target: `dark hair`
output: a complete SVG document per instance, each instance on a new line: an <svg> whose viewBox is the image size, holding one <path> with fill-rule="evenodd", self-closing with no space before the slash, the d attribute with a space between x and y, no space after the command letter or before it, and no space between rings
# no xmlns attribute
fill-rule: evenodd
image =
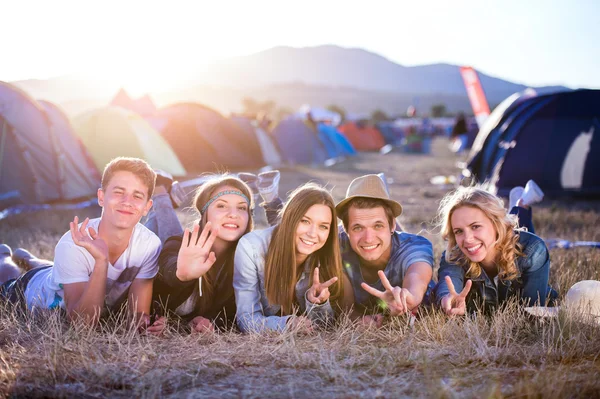
<svg viewBox="0 0 600 399"><path fill-rule="evenodd" d="M348 231L349 215L349 211L352 206L358 209L370 209L380 207L384 209L387 219L391 228L395 228L396 222L394 215L393 209L384 201L380 199L376 198L362 197L356 197L351 200L344 206L339 215L339 216L342 221L345 230Z"/></svg>

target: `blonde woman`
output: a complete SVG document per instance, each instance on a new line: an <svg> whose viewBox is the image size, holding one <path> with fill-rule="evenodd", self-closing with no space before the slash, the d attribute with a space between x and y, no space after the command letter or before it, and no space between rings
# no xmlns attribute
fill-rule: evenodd
<svg viewBox="0 0 600 399"><path fill-rule="evenodd" d="M518 229L518 220L516 216L506 212L500 199L478 187L461 187L446 195L441 202L438 214L441 220L443 238L448 242L440 263L438 283L435 292L438 303L447 315L460 315L480 309L487 313L491 312L509 298L516 296L522 300L527 307L537 303L544 306L548 295L556 295L548 285L550 266L549 252L543 240L534 234Z"/></svg>
<svg viewBox="0 0 600 399"><path fill-rule="evenodd" d="M337 303L342 297L342 286L338 281L342 277L340 253L337 234L335 205L331 194L320 186L310 183L299 187L291 195L282 211L280 224L265 230L251 232L240 239L235 256L233 284L237 307L237 324L242 332L283 331L290 320L301 330L310 331L319 324L333 317L332 302Z"/></svg>

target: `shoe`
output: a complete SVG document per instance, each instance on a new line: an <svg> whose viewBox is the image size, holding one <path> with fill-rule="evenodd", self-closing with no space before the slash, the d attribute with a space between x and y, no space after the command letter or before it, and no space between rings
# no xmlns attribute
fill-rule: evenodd
<svg viewBox="0 0 600 399"><path fill-rule="evenodd" d="M521 199L523 194L524 188L520 186L517 186L512 189L511 190L509 194L509 204L508 211L512 210L516 205L519 200L520 199Z"/></svg>
<svg viewBox="0 0 600 399"><path fill-rule="evenodd" d="M258 203L259 199L259 192L257 184L258 184L258 179L257 175L250 173L242 172L238 174L238 178L247 184L250 189L252 193L254 206Z"/></svg>
<svg viewBox="0 0 600 399"><path fill-rule="evenodd" d="M0 244L0 257L2 257L7 256L12 257L12 253L11 249L8 245L4 244Z"/></svg>
<svg viewBox="0 0 600 399"><path fill-rule="evenodd" d="M279 197L279 188L280 174L279 170L272 170L274 171L263 172L258 175L258 190L262 198L265 203L271 203L274 199Z"/></svg>
<svg viewBox="0 0 600 399"><path fill-rule="evenodd" d="M180 186L178 181L174 181L173 176L169 173L165 171L159 169L155 169L156 179L155 186L163 186L169 194L173 208L175 209L179 208L184 201L186 196L185 192L181 186Z"/></svg>
<svg viewBox="0 0 600 399"><path fill-rule="evenodd" d="M524 189L523 193L521 197L525 205L530 206L539 202L543 200L544 194L540 187L532 180L529 180L526 185Z"/></svg>

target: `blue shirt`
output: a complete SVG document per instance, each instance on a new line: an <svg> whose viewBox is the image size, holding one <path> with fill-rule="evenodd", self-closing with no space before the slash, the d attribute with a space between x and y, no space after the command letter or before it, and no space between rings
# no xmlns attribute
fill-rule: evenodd
<svg viewBox="0 0 600 399"><path fill-rule="evenodd" d="M390 258L384 270L384 274L392 286L402 287L404 276L411 265L418 262L425 262L433 268L433 250L431 242L425 238L417 235L396 231L392 237ZM362 311L366 310L369 313L379 313L386 307L380 305L380 299L373 296L367 292L361 287L361 283L365 282L360 267L360 258L352 248L347 233L342 230L339 235L342 257L343 269L351 283L354 294L354 303L356 310ZM385 290L381 281L379 280L369 286L382 291Z"/></svg>

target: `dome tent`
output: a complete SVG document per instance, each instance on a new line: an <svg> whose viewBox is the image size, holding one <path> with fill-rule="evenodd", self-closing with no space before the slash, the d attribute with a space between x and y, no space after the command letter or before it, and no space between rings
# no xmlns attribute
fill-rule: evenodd
<svg viewBox="0 0 600 399"><path fill-rule="evenodd" d="M136 113L117 107L106 107L87 112L76 117L73 121L74 129L89 152L96 166L101 170L109 161L118 156L136 157L146 160L154 169L162 169L175 176L185 176L186 171L173 150L155 129L149 123Z"/></svg>
<svg viewBox="0 0 600 399"><path fill-rule="evenodd" d="M21 90L9 84L0 82L0 208L20 204L39 204L87 198L95 195L100 183L100 175L94 166L85 148L81 145L66 116L57 106L45 101L37 102Z"/></svg>

